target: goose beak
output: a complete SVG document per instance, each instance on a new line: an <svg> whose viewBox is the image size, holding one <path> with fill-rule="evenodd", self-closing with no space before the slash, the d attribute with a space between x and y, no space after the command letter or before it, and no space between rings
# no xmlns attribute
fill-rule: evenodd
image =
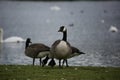
<svg viewBox="0 0 120 80"><path fill-rule="evenodd" d="M58 32L62 32L60 28L58 31Z"/></svg>
<svg viewBox="0 0 120 80"><path fill-rule="evenodd" d="M85 54L87 53L81 52L79 53L81 54Z"/></svg>
<svg viewBox="0 0 120 80"><path fill-rule="evenodd" d="M59 29L58 32L61 32Z"/></svg>

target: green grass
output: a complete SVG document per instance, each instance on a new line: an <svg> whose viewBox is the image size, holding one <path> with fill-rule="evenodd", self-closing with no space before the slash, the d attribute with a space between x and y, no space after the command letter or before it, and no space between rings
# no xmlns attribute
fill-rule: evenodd
<svg viewBox="0 0 120 80"><path fill-rule="evenodd" d="M52 68L50 67L42 67L38 66L24 65L0 65L0 80L120 80L120 66L119 68L109 67L89 67L91 66L85 67L78 67L74 66L61 68L57 67Z"/></svg>

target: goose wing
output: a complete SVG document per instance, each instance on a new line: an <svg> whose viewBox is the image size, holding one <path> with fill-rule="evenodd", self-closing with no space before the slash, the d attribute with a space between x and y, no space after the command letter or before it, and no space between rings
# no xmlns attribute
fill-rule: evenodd
<svg viewBox="0 0 120 80"><path fill-rule="evenodd" d="M25 54L30 57L35 57L41 52L46 51L50 51L50 48L47 46L43 44L37 43L36 44L32 44L25 50Z"/></svg>
<svg viewBox="0 0 120 80"><path fill-rule="evenodd" d="M40 52L43 51L49 51L51 49L49 47L43 44L39 43L34 43L36 44L32 44L28 47L31 48L35 49Z"/></svg>
<svg viewBox="0 0 120 80"><path fill-rule="evenodd" d="M82 52L78 49L77 48L72 46L71 49L72 47L72 54L77 53L82 54L86 54Z"/></svg>

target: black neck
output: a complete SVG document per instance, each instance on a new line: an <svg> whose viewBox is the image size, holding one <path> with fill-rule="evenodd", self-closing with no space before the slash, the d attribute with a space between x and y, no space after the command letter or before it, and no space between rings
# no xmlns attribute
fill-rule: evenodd
<svg viewBox="0 0 120 80"><path fill-rule="evenodd" d="M26 41L25 49L29 46L29 42Z"/></svg>
<svg viewBox="0 0 120 80"><path fill-rule="evenodd" d="M64 33L63 31L63 39L61 40L67 41L67 29Z"/></svg>

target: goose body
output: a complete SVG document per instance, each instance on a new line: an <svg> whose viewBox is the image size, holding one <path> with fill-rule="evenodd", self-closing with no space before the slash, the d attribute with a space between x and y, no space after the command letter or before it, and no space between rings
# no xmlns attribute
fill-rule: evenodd
<svg viewBox="0 0 120 80"><path fill-rule="evenodd" d="M43 44L39 43L34 43L36 44L32 44L25 49L25 52L26 56L33 58L42 58L46 56L46 55L50 53L49 52L50 48L47 46Z"/></svg>
<svg viewBox="0 0 120 80"><path fill-rule="evenodd" d="M35 43L30 45L31 42L29 38L26 40L25 54L27 56L33 58L33 64L34 66L35 58L40 58L40 66L42 63L41 59L44 57L49 55L50 53L50 48L47 46L41 43Z"/></svg>
<svg viewBox="0 0 120 80"><path fill-rule="evenodd" d="M51 53L53 53L53 56L57 59L65 59L69 56L72 51L71 50L70 44L67 42L62 40L59 40L55 41L51 47Z"/></svg>

